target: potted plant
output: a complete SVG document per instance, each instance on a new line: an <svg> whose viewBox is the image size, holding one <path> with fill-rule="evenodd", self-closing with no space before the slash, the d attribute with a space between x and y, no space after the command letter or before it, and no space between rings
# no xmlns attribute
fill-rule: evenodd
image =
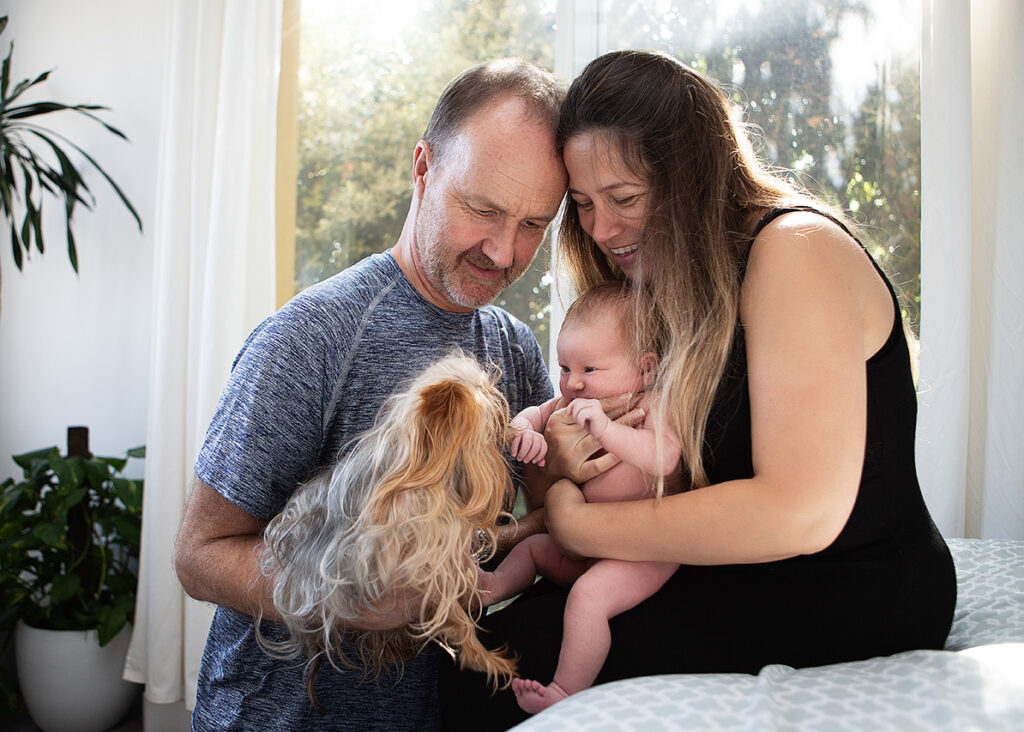
<svg viewBox="0 0 1024 732"><path fill-rule="evenodd" d="M17 665L21 690L29 713L41 728L60 726L42 719L77 695L102 701L104 716L117 715L96 729L106 729L128 710L136 687L120 679L129 634L128 625L134 616L141 531L142 481L129 479L121 475L129 457L144 457L144 448L129 450L126 458L95 457L88 452L88 431L84 428L68 428L68 455L52 447L13 457L24 473L20 481L10 477L0 485L0 630L17 629ZM100 682L98 670L72 669L74 654L120 645L113 660L97 661L113 668L115 688L106 696L91 684ZM39 643L71 643L76 649L55 651L56 667L37 670L50 652L32 644ZM59 681L62 675L71 675L69 689L55 691L30 689L36 677ZM85 724L87 712L68 710L71 717Z"/></svg>
<svg viewBox="0 0 1024 732"><path fill-rule="evenodd" d="M50 70L31 80L25 79L11 87L10 70L13 47L12 43L0 71L0 212L10 232L12 251L16 266L21 270L24 257L30 253L33 241L40 255L44 252L42 211L45 195L51 195L62 201L68 254L73 269L78 272L77 253L71 219L78 203L90 210L96 201L65 147L69 146L103 176L142 229L141 219L127 197L93 157L65 137L38 124L38 117L59 112L72 112L94 120L116 136L127 139L121 132L92 113L109 108L97 105L71 105L50 101L24 103L20 101L23 94L47 80ZM0 20L0 35L6 29L8 18L4 15ZM18 209L23 212L19 222Z"/></svg>

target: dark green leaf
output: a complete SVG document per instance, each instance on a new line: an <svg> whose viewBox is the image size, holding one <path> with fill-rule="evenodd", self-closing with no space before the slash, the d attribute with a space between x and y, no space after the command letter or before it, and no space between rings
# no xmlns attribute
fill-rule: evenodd
<svg viewBox="0 0 1024 732"><path fill-rule="evenodd" d="M115 478L113 482L117 495L127 508L136 510L141 509L142 501L142 495L141 486L136 481L120 478Z"/></svg>
<svg viewBox="0 0 1024 732"><path fill-rule="evenodd" d="M65 458L57 454L49 455L49 466L57 477L58 481L65 490L70 490L78 486L82 480L83 474L80 463L76 466L74 462L74 458Z"/></svg>
<svg viewBox="0 0 1024 732"><path fill-rule="evenodd" d="M104 646L118 634L124 627L128 620L127 609L122 602L110 607L104 607L100 612L100 624L98 628L98 637L100 646Z"/></svg>
<svg viewBox="0 0 1024 732"><path fill-rule="evenodd" d="M17 455L12 457L12 460L28 474L34 470L34 465L36 465L41 461L49 463L51 456L59 456L58 450L55 446Z"/></svg>
<svg viewBox="0 0 1024 732"><path fill-rule="evenodd" d="M146 449L145 445L132 448L127 451L127 456L133 458L145 458L146 454Z"/></svg>
<svg viewBox="0 0 1024 732"><path fill-rule="evenodd" d="M76 574L58 575L53 579L50 598L52 603L56 605L69 599L75 596L80 592L81 588L79 577Z"/></svg>
<svg viewBox="0 0 1024 732"><path fill-rule="evenodd" d="M44 523L36 525L31 533L45 544L52 547L60 547L64 534L64 521L62 520L59 525L52 523Z"/></svg>
<svg viewBox="0 0 1024 732"><path fill-rule="evenodd" d="M101 463L108 465L113 468L115 472L119 472L124 469L127 462L127 458L101 457L97 457L96 460Z"/></svg>

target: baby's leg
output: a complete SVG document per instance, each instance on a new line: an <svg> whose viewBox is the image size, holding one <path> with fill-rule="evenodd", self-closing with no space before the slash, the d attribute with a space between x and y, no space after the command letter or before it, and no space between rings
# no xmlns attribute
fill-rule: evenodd
<svg viewBox="0 0 1024 732"><path fill-rule="evenodd" d="M535 534L517 544L493 572L480 571L478 581L482 602L487 606L508 598L530 587L538 573L562 585L569 585L586 570L590 562L569 559L558 548L548 534Z"/></svg>
<svg viewBox="0 0 1024 732"><path fill-rule="evenodd" d="M635 606L655 593L678 568L678 564L655 562L628 562L616 560L600 560L578 579L571 590L566 604L562 644L554 679L547 688L535 682L512 684L519 705L524 711L535 713L560 700L592 685L607 658L611 640L608 620Z"/></svg>

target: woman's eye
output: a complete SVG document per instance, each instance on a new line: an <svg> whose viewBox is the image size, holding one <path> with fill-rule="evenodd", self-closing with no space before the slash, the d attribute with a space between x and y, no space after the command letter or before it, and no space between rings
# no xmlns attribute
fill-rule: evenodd
<svg viewBox="0 0 1024 732"><path fill-rule="evenodd" d="M585 210L589 210L593 205L591 201L579 201L574 199L578 209Z"/></svg>
<svg viewBox="0 0 1024 732"><path fill-rule="evenodd" d="M639 199L639 195L632 195L623 198L615 199L614 200L615 203L620 206L629 206L635 203Z"/></svg>

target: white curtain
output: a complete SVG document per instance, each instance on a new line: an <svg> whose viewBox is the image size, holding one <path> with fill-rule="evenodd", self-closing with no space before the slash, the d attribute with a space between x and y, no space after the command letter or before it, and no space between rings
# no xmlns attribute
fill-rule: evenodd
<svg viewBox="0 0 1024 732"><path fill-rule="evenodd" d="M161 704L184 700L190 710L194 705L198 667L213 608L185 597L173 569L173 547L192 473L192 464L236 352L248 332L274 308L274 209L276 116L282 9L281 0L175 0L168 62L156 201L153 326L140 584L133 639L125 668L125 679L146 684L146 700Z"/></svg>
<svg viewBox="0 0 1024 732"><path fill-rule="evenodd" d="M919 471L926 498L944 536L1024 539L1024 243L1024 146L1020 134L1024 110L1024 8L1018 0L925 0L922 59L922 252L921 383L918 454Z"/></svg>

